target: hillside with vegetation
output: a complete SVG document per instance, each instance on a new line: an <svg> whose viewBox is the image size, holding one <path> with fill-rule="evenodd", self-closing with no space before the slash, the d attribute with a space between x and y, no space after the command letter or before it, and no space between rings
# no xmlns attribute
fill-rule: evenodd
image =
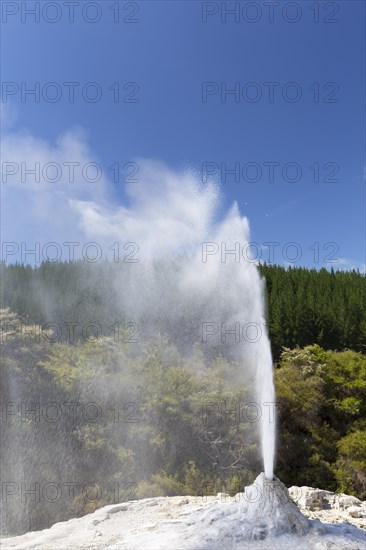
<svg viewBox="0 0 366 550"><path fill-rule="evenodd" d="M350 349L366 353L366 276L356 271L328 271L324 269L288 268L262 264L259 268L266 281L268 326L274 360L279 361L283 348L293 348L316 344L325 349L336 350ZM1 304L22 316L27 322L53 328L57 333L57 340L72 342L84 339L83 329L91 323L98 323L97 335L112 336L114 323L135 322L127 318L118 301L118 286L122 286L125 277L134 277L134 264L100 262L95 264L80 261L67 263L45 262L33 269L30 265L16 264L10 265L0 264L1 288ZM174 262L160 260L160 271L174 270ZM190 337L192 345L199 337L197 333Z"/></svg>
<svg viewBox="0 0 366 550"><path fill-rule="evenodd" d="M74 343L56 340L50 328L46 332L8 309L3 309L1 315L2 339L1 344L2 472L9 492L5 505L7 518L6 529L8 533L44 528L58 521L90 512L106 504L150 496L196 495L215 494L220 491L235 494L253 481L262 468L258 450L251 438L251 428L258 418L248 413L249 389L240 383L240 366L219 356L212 360L203 356L199 345L193 345L190 357L185 356L163 335L141 345L105 336L76 339ZM329 351L314 344L300 348L283 348L274 371L277 399L278 436L276 474L286 485L307 485L345 492L366 500L366 357L358 350ZM31 494L23 498L22 483L31 491L37 487L43 497L37 499ZM31 277L34 270L14 269L18 276ZM68 296L62 304L60 288L58 307L68 307ZM25 293L24 304L31 308L31 294ZM363 281L359 275L349 274L357 282ZM63 269L48 266L51 271L61 273ZM355 293L362 291L355 283Z"/></svg>

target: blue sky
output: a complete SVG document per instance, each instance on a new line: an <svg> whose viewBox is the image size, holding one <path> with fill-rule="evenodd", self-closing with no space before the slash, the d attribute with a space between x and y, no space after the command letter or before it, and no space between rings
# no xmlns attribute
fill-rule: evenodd
<svg viewBox="0 0 366 550"><path fill-rule="evenodd" d="M9 83L5 103L3 94L4 134L12 137L12 158L3 156L3 161L21 160L22 148L31 146L54 149L60 136L75 131L88 150L85 157L97 160L109 177L101 201L107 196L116 204L129 204L123 182L114 183L110 166L117 162L122 166L138 159L154 159L165 163L173 170L192 168L202 180L206 162L222 181L221 166L240 169L239 182L230 173L222 184L222 212L237 200L241 214L249 217L252 240L258 243L279 242L279 251L290 242L300 243L302 254L296 265L323 267L362 268L365 262L365 110L364 97L365 5L363 1L273 3L273 22L269 21L269 2L235 2L166 1L120 2L119 22L113 22L117 2L105 0L81 12L88 2L79 1L71 24L67 5L60 1L59 21L49 22L57 15L52 6L40 14L40 22L34 22L34 16L21 12L20 3L3 2L2 81ZM19 214L24 213L24 235L13 219L5 228L6 241L37 240L40 230L45 239L67 238L59 232L62 223L56 214L52 228L46 215L32 225L32 213L26 218L27 198ZM46 84L54 81L62 92L60 100L55 102L42 96L37 104L31 96L21 97L21 88L34 86L37 81L43 91ZM103 92L100 100L94 103L83 98L80 90L91 81ZM80 82L75 89L75 101L71 103L64 82ZM132 103L113 101L117 81L123 98L139 100ZM337 265L323 262L333 249L326 243L335 243L334 258L341 260ZM20 188L13 196L9 196L9 208L22 203ZM222 95L220 90L231 89L239 86L240 97ZM314 263L314 252L309 249L315 242L319 243L319 262ZM236 15L225 14L225 9L236 5L241 9ZM269 83L275 83L273 101L269 101ZM274 163L274 181L269 181L269 163ZM300 89L301 99L292 102L286 99L286 91L291 100ZM214 93L203 96L208 81ZM286 264L286 257L278 253L277 263ZM256 102L250 101L254 92L263 94ZM26 131L29 142L19 144ZM87 21L96 15L100 18L95 24ZM313 181L319 169L319 182ZM39 2L42 9L50 2ZM135 24L122 19L136 19Z"/></svg>

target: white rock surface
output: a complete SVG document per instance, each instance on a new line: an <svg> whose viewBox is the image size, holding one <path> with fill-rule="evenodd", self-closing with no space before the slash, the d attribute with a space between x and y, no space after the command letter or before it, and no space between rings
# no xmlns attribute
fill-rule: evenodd
<svg viewBox="0 0 366 550"><path fill-rule="evenodd" d="M366 507L358 506L352 506L348 508L347 511L350 516L354 518L366 518Z"/></svg>
<svg viewBox="0 0 366 550"><path fill-rule="evenodd" d="M366 550L366 521L362 515L366 507L366 503L341 495L342 507L336 494L309 487L291 487L289 491L276 479L273 483L278 483L271 499L263 489L265 481L261 474L253 485L233 498L221 493L217 496L199 497L162 497L132 501L104 507L87 516L55 524L51 528L16 537L1 539L2 550L18 549L61 550L123 550L191 549L198 550L240 549L317 550ZM256 500L254 490L262 488L262 495ZM300 505L300 511L288 498L288 494ZM355 518L356 508L360 515Z"/></svg>
<svg viewBox="0 0 366 550"><path fill-rule="evenodd" d="M310 488L312 487L303 486L301 487L290 487L289 493L294 502L301 508L307 508L312 511L325 509L330 508L333 502L334 497L334 493L325 490Z"/></svg>
<svg viewBox="0 0 366 550"><path fill-rule="evenodd" d="M299 487L294 486L289 488L289 493L291 498L300 509L303 514L312 519L319 519L330 523L345 522L349 522L362 529L366 529L366 503L353 496L343 494L343 493L338 494L315 488L305 486Z"/></svg>

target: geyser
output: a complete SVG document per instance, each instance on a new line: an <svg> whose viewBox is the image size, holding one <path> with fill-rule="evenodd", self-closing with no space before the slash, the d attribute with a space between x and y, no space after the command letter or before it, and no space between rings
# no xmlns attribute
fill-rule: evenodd
<svg viewBox="0 0 366 550"><path fill-rule="evenodd" d="M91 236L116 238L121 242L136 242L139 248L139 263L131 266L130 276L116 283L116 290L126 315L138 322L145 341L157 334L166 334L179 349L189 355L193 344L199 342L204 352L211 358L220 355L239 364L242 372L242 381L259 410L255 428L261 444L265 476L270 481L274 475L275 427L274 409L275 397L272 370L272 358L265 320L264 283L257 269L256 262L249 256L250 244L249 224L247 218L241 216L237 203L222 217L222 199L219 188L213 182L203 185L190 173L177 174L160 163L141 161L139 183L129 183L126 190L130 200L130 207L104 208L91 202L73 201L73 207L79 211L85 232ZM213 328L209 332L203 330L209 325ZM251 329L243 330L244 325Z"/></svg>
<svg viewBox="0 0 366 550"><path fill-rule="evenodd" d="M89 242L97 242L105 250L111 249L111 243L135 243L132 248L121 246L121 254L128 258L117 265L99 264L93 272L89 265L87 272L93 284L108 285L108 294L114 298L105 304L104 316L111 318L110 327L118 320L121 326L131 321L138 327L138 342L118 350L126 354L126 386L140 387L139 374L128 370L131 356L131 364L143 363L145 355L153 357L155 341L158 350L157 364L202 370L196 374L199 381L212 374L213 382L206 393L204 384L192 406L194 429L192 439L182 440L182 446L197 445L201 456L212 469L212 477L218 479L231 468L232 460L250 472L262 470L260 452L261 447L266 480L273 480L273 470L275 443L274 393L271 352L265 321L264 284L254 260L249 257L250 236L248 219L241 216L237 204L223 214L222 199L219 188L211 183L203 186L189 174L176 174L161 164L139 161L139 181L127 185L128 206L70 200ZM44 422L23 434L28 425L21 423L21 430L15 429L13 424L7 423L5 480L26 480L29 488L35 483L49 483L48 470L44 472L43 463L50 464L55 480L61 483L71 475L84 482L82 469L84 457L80 455L67 418L63 415L60 423L50 424ZM74 513L67 500L52 508L43 500L34 507L25 502L20 506L15 499L9 499L5 532L29 530L36 519L38 528ZM214 407L219 408L225 392L225 378L230 380L229 388L241 388L229 394L228 410L240 411L240 402L253 404L254 418L228 416L231 426L222 430L221 420L215 416L212 429L199 420L205 400L215 399ZM86 383L83 377L77 387L79 399L85 403L91 400L112 403L112 395L127 394L122 386L115 388L114 375L110 378L97 376ZM145 479L145 462L149 464L149 471L158 472L160 468L146 437L146 446L135 445L131 437L128 449L145 457L136 468L136 480ZM15 370L9 368L8 397L16 404L28 399L28 388L19 383ZM37 308L48 320L54 307L46 287L38 290ZM88 318L81 308L88 307L88 298L80 297L81 306L75 304L75 315ZM87 471L96 474L103 469L96 458ZM151 424L156 435L162 428L158 414ZM125 366L122 360L115 361L123 374ZM174 400L175 386L170 387L171 396ZM56 442L65 441L62 449Z"/></svg>

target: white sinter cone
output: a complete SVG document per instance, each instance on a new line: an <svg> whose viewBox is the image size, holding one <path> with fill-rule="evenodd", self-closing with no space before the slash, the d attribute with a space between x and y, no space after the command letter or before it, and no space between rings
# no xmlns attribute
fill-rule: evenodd
<svg viewBox="0 0 366 550"><path fill-rule="evenodd" d="M290 497L287 489L283 483L276 477L272 480L267 480L263 472L256 479L253 484L245 488L245 492L241 496L241 502L240 511L244 524L245 538L249 540L262 540L268 537L276 537L288 533L302 535L306 534L309 530L310 526L308 519L302 514Z"/></svg>

